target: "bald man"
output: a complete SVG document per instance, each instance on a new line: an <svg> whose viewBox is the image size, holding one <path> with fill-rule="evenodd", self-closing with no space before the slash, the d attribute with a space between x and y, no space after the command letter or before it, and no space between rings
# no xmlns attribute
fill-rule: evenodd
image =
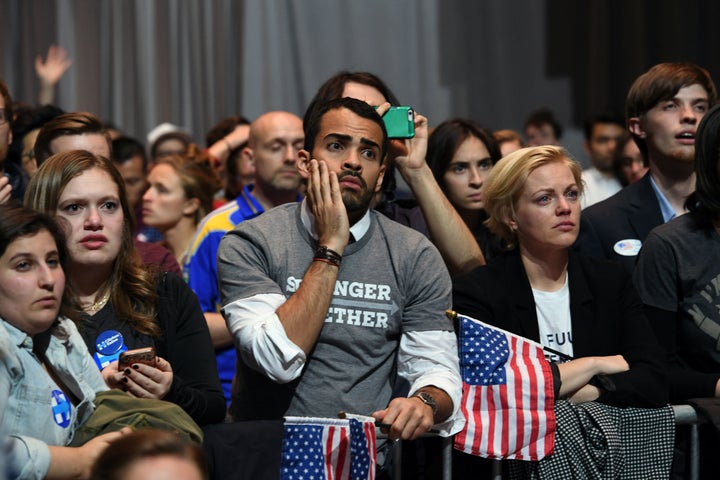
<svg viewBox="0 0 720 480"><path fill-rule="evenodd" d="M210 213L199 225L184 267L185 278L198 296L208 324L216 351L221 382L228 402L230 398L232 380L235 370L235 353L229 331L219 311L220 299L216 259L219 243L224 234L245 220L256 217L265 211L279 205L300 200L298 192L301 182L301 178L296 166L299 150L303 148L304 140L302 120L297 116L288 112L276 111L263 114L251 124L247 146L242 152L243 157L255 166L254 184L245 186L236 199Z"/></svg>

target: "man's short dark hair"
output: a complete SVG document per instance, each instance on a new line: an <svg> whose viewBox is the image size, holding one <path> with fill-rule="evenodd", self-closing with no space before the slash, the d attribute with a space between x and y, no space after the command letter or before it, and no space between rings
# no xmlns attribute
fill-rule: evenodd
<svg viewBox="0 0 720 480"><path fill-rule="evenodd" d="M306 120L303 125L305 138L304 143L304 149L311 153L314 149L316 138L319 133L321 121L324 115L329 111L344 108L349 110L361 117L372 121L378 125L382 130L383 138L381 148L381 164L387 154L389 142L386 129L383 121L374 108L363 101L348 97L344 97L327 101L317 104L311 104L305 115Z"/></svg>
<svg viewBox="0 0 720 480"><path fill-rule="evenodd" d="M112 151L112 143L109 134L100 120L92 114L87 112L73 112L60 115L47 122L39 131L34 148L36 160L38 167L54 153L50 145L53 140L59 137L65 136L89 134L99 134L104 136L108 144L108 148Z"/></svg>
<svg viewBox="0 0 720 480"><path fill-rule="evenodd" d="M145 147L141 142L134 138L126 136L122 136L112 141L112 159L114 163L123 164L136 156L141 157L143 170L144 172L147 168L148 161Z"/></svg>
<svg viewBox="0 0 720 480"><path fill-rule="evenodd" d="M550 125L553 131L555 138L559 140L562 136L563 130L562 126L556 118L552 111L548 109L540 109L530 114L525 123L524 128L525 130L529 125L538 128L544 125Z"/></svg>
<svg viewBox="0 0 720 480"><path fill-rule="evenodd" d="M625 127L625 121L623 117L617 113L611 112L605 112L594 115L585 122L584 127L585 140L590 141L593 133L594 126L598 124L612 124L617 125L624 129Z"/></svg>

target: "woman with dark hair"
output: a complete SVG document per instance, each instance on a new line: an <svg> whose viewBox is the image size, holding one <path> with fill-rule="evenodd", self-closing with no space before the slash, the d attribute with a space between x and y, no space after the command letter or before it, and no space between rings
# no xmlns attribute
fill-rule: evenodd
<svg viewBox="0 0 720 480"><path fill-rule="evenodd" d="M76 430L93 413L95 394L107 390L102 377L92 364L92 360L73 322L61 315L64 309L65 276L63 268L69 262L63 232L50 217L17 205L0 205L0 438L6 459L7 473L9 479L85 478L94 460L110 442L122 436L126 431L99 436L79 448L66 447Z"/></svg>
<svg viewBox="0 0 720 480"><path fill-rule="evenodd" d="M616 177L620 182L623 187L638 181L647 173L648 169L646 162L641 153L632 136L627 131L620 140L613 155L613 170Z"/></svg>
<svg viewBox="0 0 720 480"><path fill-rule="evenodd" d="M70 259L67 275L74 290L68 316L77 323L87 346L108 385L128 392L135 396L168 400L180 406L200 425L222 421L225 413L225 402L220 386L209 333L196 297L183 280L170 273L162 274L142 264L133 243L131 213L121 176L110 160L83 150L73 150L54 155L42 165L28 186L25 202L28 206L55 216L65 229ZM118 356L123 350L154 346L158 355L155 366L137 364L118 372Z"/></svg>
<svg viewBox="0 0 720 480"><path fill-rule="evenodd" d="M17 163L22 169L28 178L32 177L38 168L34 150L35 141L42 126L46 123L64 113L60 108L53 105L44 105L37 107L29 107L18 109L12 124L12 129L14 141L11 145L8 154L8 161Z"/></svg>
<svg viewBox="0 0 720 480"><path fill-rule="evenodd" d="M502 241L499 237L492 234L484 224L487 217L482 196L482 187L496 162L501 158L500 150L492 134L471 120L457 118L445 121L435 128L429 138L427 153L427 161L438 184L475 237L482 250L486 261L503 251Z"/></svg>
<svg viewBox="0 0 720 480"><path fill-rule="evenodd" d="M696 190L687 200L685 206L690 212L653 229L642 246L634 272L634 279L652 325L660 342L670 352L673 363L670 371L671 389L671 401L680 402L695 397L720 397L720 351L718 347L720 327L720 312L717 307L720 297L717 286L720 279L720 177L718 170L720 155L720 106L716 106L705 115L697 130L695 149Z"/></svg>

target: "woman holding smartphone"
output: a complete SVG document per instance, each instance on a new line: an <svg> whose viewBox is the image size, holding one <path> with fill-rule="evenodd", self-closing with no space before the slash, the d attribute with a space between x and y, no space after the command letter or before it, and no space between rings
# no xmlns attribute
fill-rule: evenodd
<svg viewBox="0 0 720 480"><path fill-rule="evenodd" d="M132 241L132 218L120 174L108 159L83 150L76 150L56 154L44 163L29 184L25 199L28 206L53 215L65 230L70 259L68 277L73 290L68 316L75 321L86 344L109 387L121 389L137 397L162 399L178 404L200 425L222 421L225 414L225 402L220 386L209 333L196 297L183 280L171 273L160 273L141 263ZM157 350L155 366L137 363L128 368L118 370L118 358L123 351L151 346Z"/></svg>
<svg viewBox="0 0 720 480"><path fill-rule="evenodd" d="M99 436L78 448L65 447L78 427L93 413L95 394L108 389L99 373L93 366L91 357L73 322L59 315L64 304L65 278L63 266L68 260L62 231L51 218L20 206L0 205L0 432L7 468L0 476L8 479L73 478L86 478L94 461L109 443L123 436L127 430Z"/></svg>

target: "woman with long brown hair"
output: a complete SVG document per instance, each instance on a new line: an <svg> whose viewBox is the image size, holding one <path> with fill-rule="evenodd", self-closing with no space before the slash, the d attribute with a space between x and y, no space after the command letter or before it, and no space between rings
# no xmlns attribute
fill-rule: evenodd
<svg viewBox="0 0 720 480"><path fill-rule="evenodd" d="M74 150L53 155L43 164L29 184L25 199L28 206L54 216L65 230L70 257L68 278L74 292L68 314L77 324L88 348L108 385L113 388L120 388L138 397L163 399L178 404L200 425L221 421L225 413L225 402L220 387L209 334L196 297L181 279L170 273L160 273L142 264L133 244L131 213L126 197L122 178L110 160L83 150ZM118 370L118 356L123 350L153 346L158 354L155 366L136 364L129 368Z"/></svg>

